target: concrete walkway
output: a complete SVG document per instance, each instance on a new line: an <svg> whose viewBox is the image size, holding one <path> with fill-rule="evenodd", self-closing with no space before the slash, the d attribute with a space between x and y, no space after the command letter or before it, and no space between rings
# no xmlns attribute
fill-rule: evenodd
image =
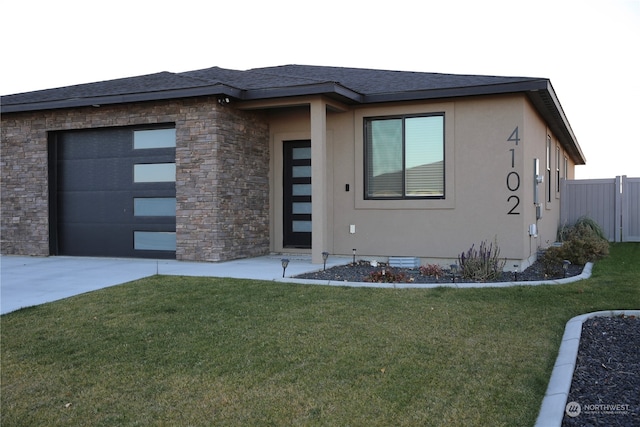
<svg viewBox="0 0 640 427"><path fill-rule="evenodd" d="M297 255L272 255L217 263L184 262L172 260L128 259L76 257L38 257L0 256L0 315L22 308L37 305L128 282L157 274L211 277L224 277L267 280L282 280L281 258L288 258L290 262L286 270L286 277L320 270L324 266L311 263L311 256ZM349 263L352 258L332 256L327 260L327 268Z"/></svg>

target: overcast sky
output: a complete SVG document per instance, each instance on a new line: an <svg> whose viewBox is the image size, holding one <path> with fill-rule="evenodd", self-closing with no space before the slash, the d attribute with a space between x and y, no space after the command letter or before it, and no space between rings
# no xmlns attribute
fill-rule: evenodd
<svg viewBox="0 0 640 427"><path fill-rule="evenodd" d="M291 64L337 66L446 73L538 77L549 77L587 160L587 165L576 168L577 178L640 177L640 107L640 0L398 0L383 2L348 0L291 1L279 0L185 0L165 2L154 0L113 0L101 2L71 0L6 0L0 8L2 27L2 60L0 64L0 95L169 71L180 72L216 66L240 70L268 66Z"/></svg>

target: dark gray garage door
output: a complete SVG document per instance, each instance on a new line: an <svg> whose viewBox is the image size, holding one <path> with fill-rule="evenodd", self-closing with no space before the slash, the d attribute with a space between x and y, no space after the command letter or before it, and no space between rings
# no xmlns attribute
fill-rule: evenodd
<svg viewBox="0 0 640 427"><path fill-rule="evenodd" d="M161 258L175 258L176 239L175 234L175 128L146 129L118 128L114 129L89 130L53 134L50 142L51 220L51 253L61 255Z"/></svg>

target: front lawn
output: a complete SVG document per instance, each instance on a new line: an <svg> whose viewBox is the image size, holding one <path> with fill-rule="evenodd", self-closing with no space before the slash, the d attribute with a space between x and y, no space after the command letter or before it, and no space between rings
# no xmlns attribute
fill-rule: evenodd
<svg viewBox="0 0 640 427"><path fill-rule="evenodd" d="M612 244L610 257L596 264L591 279L566 285L481 289L387 289L330 287L228 279L158 276L3 315L1 319L1 425L6 426L262 425L443 426L530 426L535 422L557 354L565 323L575 315L599 310L640 308L640 243Z"/></svg>

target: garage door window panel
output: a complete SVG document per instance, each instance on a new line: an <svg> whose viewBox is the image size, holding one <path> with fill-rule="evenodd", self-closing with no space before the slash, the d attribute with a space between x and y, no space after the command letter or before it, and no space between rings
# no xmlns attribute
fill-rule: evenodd
<svg viewBox="0 0 640 427"><path fill-rule="evenodd" d="M140 130L134 132L134 149L146 149L169 148L176 148L176 129L153 129L151 130Z"/></svg>
<svg viewBox="0 0 640 427"><path fill-rule="evenodd" d="M137 250L170 251L176 251L176 232L162 232L140 231L134 231L134 249Z"/></svg>
<svg viewBox="0 0 640 427"><path fill-rule="evenodd" d="M134 215L138 216L171 217L176 215L176 200L175 196L170 198L134 198Z"/></svg>
<svg viewBox="0 0 640 427"><path fill-rule="evenodd" d="M138 164L134 165L134 182L137 183L170 182L175 182L176 176L176 167L175 163L160 163L156 164Z"/></svg>

